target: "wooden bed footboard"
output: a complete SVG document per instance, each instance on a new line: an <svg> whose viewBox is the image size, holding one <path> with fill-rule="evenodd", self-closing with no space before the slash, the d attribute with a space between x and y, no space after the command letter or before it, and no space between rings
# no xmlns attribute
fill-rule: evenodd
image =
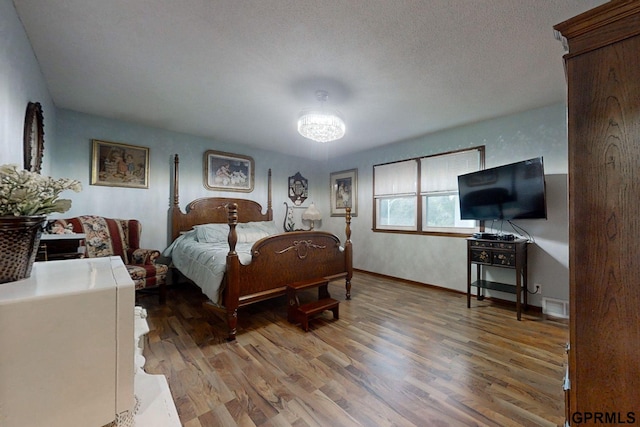
<svg viewBox="0 0 640 427"><path fill-rule="evenodd" d="M279 234L263 238L255 243L252 248L252 262L247 265L241 265L235 249L237 241L236 227L238 223L237 205L233 203L228 205L229 225L229 253L227 257L226 284L224 300L229 330L229 340L235 339L237 323L237 308L254 302L285 294L287 285L306 280L324 278L333 280L345 278L346 299L351 299L352 251L350 223L351 219L349 207L346 216L346 241L342 247L340 241L334 234L321 231L299 231Z"/></svg>

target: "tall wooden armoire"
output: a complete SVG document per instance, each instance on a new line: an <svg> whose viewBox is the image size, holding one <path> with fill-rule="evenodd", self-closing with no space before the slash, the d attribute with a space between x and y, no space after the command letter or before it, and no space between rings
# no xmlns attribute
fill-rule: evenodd
<svg viewBox="0 0 640 427"><path fill-rule="evenodd" d="M569 384L567 395L567 419L571 425L593 425L597 413L611 425L640 423L640 0L614 0L555 26L556 32L564 39L568 54L564 55L568 88L569 228L570 314Z"/></svg>

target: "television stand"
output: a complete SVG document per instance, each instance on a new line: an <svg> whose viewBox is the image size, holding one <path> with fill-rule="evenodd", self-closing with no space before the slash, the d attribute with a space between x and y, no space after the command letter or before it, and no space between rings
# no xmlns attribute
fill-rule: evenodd
<svg viewBox="0 0 640 427"><path fill-rule="evenodd" d="M521 312L527 308L527 248L528 240L516 238L509 241L504 240L467 238L468 246L467 279L467 307L471 308L471 288L475 286L477 290L476 297L479 301L484 299L486 289L516 294L516 305L517 319L521 321ZM490 281L481 279L483 268L494 267L513 269L516 274L516 284L510 284ZM472 264L476 264L476 280L472 283Z"/></svg>

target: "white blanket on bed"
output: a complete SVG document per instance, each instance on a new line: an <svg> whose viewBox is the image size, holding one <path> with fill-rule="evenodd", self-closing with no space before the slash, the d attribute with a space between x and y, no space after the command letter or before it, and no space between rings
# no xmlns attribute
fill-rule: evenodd
<svg viewBox="0 0 640 427"><path fill-rule="evenodd" d="M227 224L207 224L194 227L194 229L181 235L163 252L163 256L171 258L173 265L185 276L194 282L213 303L222 306L223 279L226 268L226 257L229 251L229 247L227 241L229 228ZM241 265L248 265L251 261L251 248L256 241L264 237L279 233L273 221L238 224L236 228L238 239L236 249Z"/></svg>

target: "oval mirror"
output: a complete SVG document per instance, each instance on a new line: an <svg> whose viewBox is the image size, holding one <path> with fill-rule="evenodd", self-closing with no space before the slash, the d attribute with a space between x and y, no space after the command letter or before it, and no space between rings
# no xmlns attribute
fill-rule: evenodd
<svg viewBox="0 0 640 427"><path fill-rule="evenodd" d="M40 103L29 102L27 107L24 128L24 169L33 172L41 173L44 145L44 128L42 107Z"/></svg>

